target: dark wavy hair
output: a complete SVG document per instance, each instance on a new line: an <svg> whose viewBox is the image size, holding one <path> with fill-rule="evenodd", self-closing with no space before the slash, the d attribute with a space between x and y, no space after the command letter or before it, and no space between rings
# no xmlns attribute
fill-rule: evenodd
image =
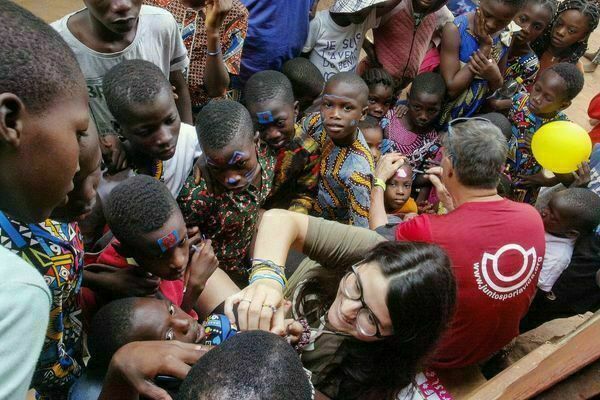
<svg viewBox="0 0 600 400"><path fill-rule="evenodd" d="M350 400L370 396L380 399L392 399L400 389L409 384L421 366L425 363L453 315L456 298L456 285L449 258L441 248L433 244L406 242L382 242L369 251L361 263L375 263L390 281L386 302L395 334L375 342L365 342L349 339L341 346L346 354L339 366L331 372L329 378L340 379L338 398ZM300 294L302 308L306 309L305 299L314 298L313 294L318 294L320 306L317 314L324 315L334 299L341 276L316 278L306 286Z"/></svg>
<svg viewBox="0 0 600 400"><path fill-rule="evenodd" d="M592 0L566 0L559 4L552 21L541 36L533 42L531 46L540 59L550 45L553 29L559 15L569 10L576 10L580 12L589 19L589 29L588 34L585 39L572 45L568 52L564 52L569 55L561 61L576 64L585 53L587 49L589 35L595 30L599 23L600 17L600 9L597 3Z"/></svg>

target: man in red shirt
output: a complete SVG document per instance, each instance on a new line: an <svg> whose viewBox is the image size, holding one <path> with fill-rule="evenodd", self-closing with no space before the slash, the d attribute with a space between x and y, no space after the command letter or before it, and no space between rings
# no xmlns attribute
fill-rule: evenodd
<svg viewBox="0 0 600 400"><path fill-rule="evenodd" d="M456 314L433 357L432 366L436 368L458 368L474 364L487 359L518 335L519 322L526 313L533 298L545 250L544 227L539 213L531 206L504 199L498 195L496 189L507 152L507 143L499 129L486 120L476 118L450 125L449 132L444 139L441 168L430 172L439 174L430 177L449 211L446 215L421 215L397 226L394 239L400 240L436 243L446 250L452 262L458 288ZM375 173L376 180L372 196L371 215L376 227L387 223L384 207L382 184L394 174L403 159L397 153L384 156Z"/></svg>

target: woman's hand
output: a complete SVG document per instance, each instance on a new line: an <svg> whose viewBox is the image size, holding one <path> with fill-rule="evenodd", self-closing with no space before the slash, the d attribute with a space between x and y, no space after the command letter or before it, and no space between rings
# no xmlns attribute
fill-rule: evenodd
<svg viewBox="0 0 600 400"><path fill-rule="evenodd" d="M224 309L226 316L232 321L236 321L233 309L237 304L237 325L240 330L254 330L258 329L271 332L280 335L285 334L284 315L283 287L277 281L263 278L256 281L238 293L226 299Z"/></svg>
<svg viewBox="0 0 600 400"><path fill-rule="evenodd" d="M405 162L405 158L402 154L398 153L388 153L381 157L375 169L374 178L383 180L384 182L388 180L393 177L396 172Z"/></svg>

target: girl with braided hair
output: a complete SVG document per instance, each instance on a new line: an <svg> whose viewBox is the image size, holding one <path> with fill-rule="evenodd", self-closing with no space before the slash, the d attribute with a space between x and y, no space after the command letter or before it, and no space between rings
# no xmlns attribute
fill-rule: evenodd
<svg viewBox="0 0 600 400"><path fill-rule="evenodd" d="M589 35L597 28L600 18L600 9L597 3L591 0L566 0L559 5L551 26L531 45L540 60L540 72L559 62L568 62L576 65L583 73L583 68L580 59L586 52Z"/></svg>

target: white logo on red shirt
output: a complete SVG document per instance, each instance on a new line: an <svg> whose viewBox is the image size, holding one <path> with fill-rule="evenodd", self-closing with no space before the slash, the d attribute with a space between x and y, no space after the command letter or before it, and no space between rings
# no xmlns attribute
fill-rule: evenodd
<svg viewBox="0 0 600 400"><path fill-rule="evenodd" d="M516 296L522 293L530 284L538 268L542 261L541 257L538 258L534 246L527 250L517 244L507 244L499 249L495 254L484 253L482 258L481 265L478 263L474 263L474 275L479 289L491 298L498 300L505 300ZM501 271L501 260L502 256L510 252L513 260L520 255L522 263L517 272L507 275ZM507 270L507 259L502 262L503 270Z"/></svg>

